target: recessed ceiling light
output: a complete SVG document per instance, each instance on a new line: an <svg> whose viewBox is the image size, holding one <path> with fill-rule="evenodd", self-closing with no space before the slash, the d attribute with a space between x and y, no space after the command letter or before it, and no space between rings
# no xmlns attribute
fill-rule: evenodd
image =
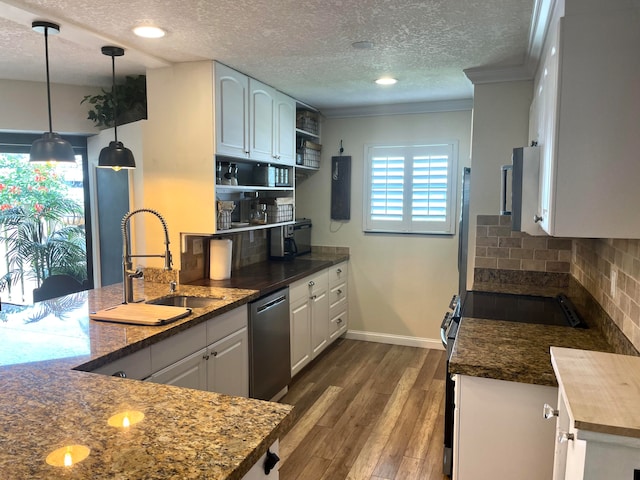
<svg viewBox="0 0 640 480"><path fill-rule="evenodd" d="M164 36L166 32L162 29L158 27L150 25L141 25L134 28L133 29L134 34L140 37L147 38L160 38Z"/></svg>
<svg viewBox="0 0 640 480"><path fill-rule="evenodd" d="M369 50L373 48L373 43L369 41L357 41L352 43L352 46L354 49Z"/></svg>
<svg viewBox="0 0 640 480"><path fill-rule="evenodd" d="M392 85L396 83L397 83L397 79L388 77L384 77L376 80L375 83L379 85Z"/></svg>

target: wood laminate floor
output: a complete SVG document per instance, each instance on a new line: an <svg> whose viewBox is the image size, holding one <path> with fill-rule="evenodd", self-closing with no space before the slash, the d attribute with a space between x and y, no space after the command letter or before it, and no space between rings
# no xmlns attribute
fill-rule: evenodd
<svg viewBox="0 0 640 480"><path fill-rule="evenodd" d="M287 394L280 402L294 405L294 421L280 443L280 480L384 480L445 479L442 472L443 426L445 374L445 351L339 339L294 379Z"/></svg>

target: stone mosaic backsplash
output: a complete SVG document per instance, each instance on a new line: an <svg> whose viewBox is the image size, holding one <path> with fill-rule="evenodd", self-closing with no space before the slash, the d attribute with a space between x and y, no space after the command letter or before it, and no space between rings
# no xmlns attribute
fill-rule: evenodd
<svg viewBox="0 0 640 480"><path fill-rule="evenodd" d="M640 240L612 239L574 239L574 253L571 266L571 274L596 300L630 341L636 349L640 350ZM615 292L612 292L613 277L616 277L615 284Z"/></svg>
<svg viewBox="0 0 640 480"><path fill-rule="evenodd" d="M476 236L475 268L540 272L569 273L571 268L572 246L572 239L558 238L543 236L531 236L525 233L511 231L511 216L491 215L479 215L477 219Z"/></svg>

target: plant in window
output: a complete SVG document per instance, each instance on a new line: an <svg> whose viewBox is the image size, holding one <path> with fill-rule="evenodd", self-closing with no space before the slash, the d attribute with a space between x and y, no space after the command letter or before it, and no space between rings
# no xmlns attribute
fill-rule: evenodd
<svg viewBox="0 0 640 480"><path fill-rule="evenodd" d="M68 274L82 282L87 277L85 237L84 229L78 220L83 218L83 208L74 200L69 198L67 185L58 174L54 165L46 164L32 164L16 155L1 155L0 160L0 241L6 253L5 258L4 273L0 278L0 290L11 289L11 285L24 284L24 279L35 280L38 288L46 277L56 274Z"/></svg>
<svg viewBox="0 0 640 480"><path fill-rule="evenodd" d="M120 125L147 118L146 78L143 74L138 76L127 76L124 83L116 86L116 95L118 104L118 113L117 124ZM88 113L88 119L92 120L97 127L107 128L114 126L114 120L113 116L114 108L114 98L111 90L102 89L102 93L98 95L86 95L80 103L87 103L92 106Z"/></svg>

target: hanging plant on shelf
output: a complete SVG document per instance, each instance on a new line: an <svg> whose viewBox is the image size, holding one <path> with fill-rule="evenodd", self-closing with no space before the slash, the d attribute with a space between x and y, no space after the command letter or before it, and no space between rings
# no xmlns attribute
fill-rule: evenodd
<svg viewBox="0 0 640 480"><path fill-rule="evenodd" d="M116 92L118 104L118 113L117 124L120 125L147 118L146 80L146 76L141 75L137 76L127 76L124 83L116 86ZM113 117L114 105L112 92L103 88L101 94L97 95L86 95L80 103L87 103L92 106L88 113L88 119L92 120L97 127L102 128L114 127L114 121Z"/></svg>

